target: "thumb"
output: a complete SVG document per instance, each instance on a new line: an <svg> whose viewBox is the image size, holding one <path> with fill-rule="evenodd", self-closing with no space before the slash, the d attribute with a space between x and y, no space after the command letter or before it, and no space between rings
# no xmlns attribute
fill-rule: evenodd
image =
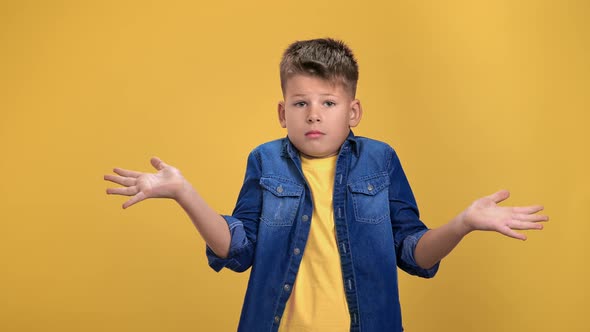
<svg viewBox="0 0 590 332"><path fill-rule="evenodd" d="M505 200L510 197L510 192L507 190L501 190L488 196L491 199L496 203L499 203Z"/></svg>
<svg viewBox="0 0 590 332"><path fill-rule="evenodd" d="M167 165L167 164L157 157L152 157L150 160L151 163L153 167L159 171L166 167Z"/></svg>

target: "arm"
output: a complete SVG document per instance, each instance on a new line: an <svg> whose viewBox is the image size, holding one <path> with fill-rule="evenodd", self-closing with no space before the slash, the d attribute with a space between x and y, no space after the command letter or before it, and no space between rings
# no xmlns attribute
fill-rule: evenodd
<svg viewBox="0 0 590 332"><path fill-rule="evenodd" d="M105 180L124 186L119 188L107 188L107 194L130 196L132 197L123 204L124 209L149 198L167 198L174 199L185 211L209 247L220 257L227 257L231 240L230 233L226 221L209 206L183 176L178 169L166 164L158 158L152 158L151 163L158 173L144 173L117 168L113 171L119 175L104 175Z"/></svg>
<svg viewBox="0 0 590 332"><path fill-rule="evenodd" d="M418 265L424 268L430 268L451 252L464 236L473 231L480 230L498 232L506 236L526 241L526 236L514 230L541 230L544 226L538 222L548 221L548 217L536 213L543 210L543 206L509 207L501 207L496 205L509 197L509 192L504 190L477 200L464 211L448 223L438 228L427 231L420 239L415 249L414 256Z"/></svg>

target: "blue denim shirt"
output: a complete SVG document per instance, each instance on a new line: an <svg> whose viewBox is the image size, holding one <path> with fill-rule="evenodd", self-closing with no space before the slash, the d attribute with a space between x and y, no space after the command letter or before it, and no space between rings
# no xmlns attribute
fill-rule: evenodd
<svg viewBox="0 0 590 332"><path fill-rule="evenodd" d="M413 255L416 244L428 228L420 221L417 204L395 151L385 143L357 136L351 132L342 146L337 160L333 196L334 219L346 296L351 320L351 331L403 331L398 293L397 266L411 274L429 278L436 273L439 264L428 270L418 267ZM250 153L244 182L233 215L225 216L231 235L231 243L228 258L222 259L206 248L210 266L217 271L225 267L238 272L252 268L241 316L238 331L277 331L303 255L312 220L312 196L303 174L298 150L285 138L261 145Z"/></svg>

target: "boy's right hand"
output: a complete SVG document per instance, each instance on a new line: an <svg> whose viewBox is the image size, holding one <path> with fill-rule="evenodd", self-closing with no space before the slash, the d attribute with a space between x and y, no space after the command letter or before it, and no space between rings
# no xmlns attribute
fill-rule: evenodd
<svg viewBox="0 0 590 332"><path fill-rule="evenodd" d="M155 173L146 173L117 168L113 170L117 175L105 175L103 179L124 186L117 188L109 188L106 190L107 194L133 196L122 205L124 209L132 205L148 198L169 198L176 199L187 184L184 178L178 169L166 164L157 157L153 157L150 161L154 168L159 171Z"/></svg>

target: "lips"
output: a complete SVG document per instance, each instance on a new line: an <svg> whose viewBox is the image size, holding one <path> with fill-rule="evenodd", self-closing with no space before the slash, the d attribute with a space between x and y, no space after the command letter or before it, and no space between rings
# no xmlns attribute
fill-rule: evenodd
<svg viewBox="0 0 590 332"><path fill-rule="evenodd" d="M316 130L312 130L305 133L305 136L311 138L317 138L322 136L325 135L323 132Z"/></svg>

